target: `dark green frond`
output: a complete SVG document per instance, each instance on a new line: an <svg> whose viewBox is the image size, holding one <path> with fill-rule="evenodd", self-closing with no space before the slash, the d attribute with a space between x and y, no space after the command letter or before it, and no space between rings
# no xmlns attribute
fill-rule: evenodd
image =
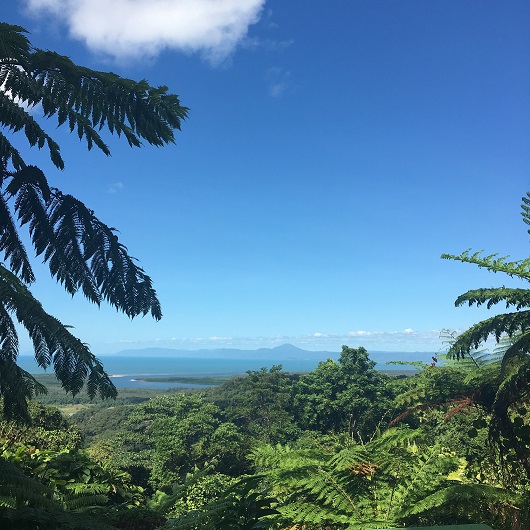
<svg viewBox="0 0 530 530"><path fill-rule="evenodd" d="M132 317L149 313L156 319L161 319L161 308L150 278L118 239L116 230L105 225L80 201L55 189L51 189L42 171L26 163L11 138L21 140L31 147L48 150L52 163L61 170L64 165L58 145L34 116L34 110L42 110L45 118L56 117L58 126L64 126L86 142L89 149L96 147L108 155L109 150L100 133L102 129L125 138L130 146L140 146L143 141L156 146L174 142L174 133L187 116L188 109L164 86L152 87L144 80L138 82L110 73L100 72L76 65L67 57L32 47L23 28L0 22L0 256L8 267L0 263L0 359L3 364L0 379L0 394L4 396L8 415L24 415L26 400L40 390L34 379L15 365L19 346L14 321L18 321L29 332L39 366L52 366L66 391L76 394L86 382L90 396L113 397L116 391L101 364L84 344L59 321L46 313L24 284L35 280L17 223L27 228L35 251L49 267L52 276L72 295L80 291L91 301L99 305L103 300Z"/></svg>
<svg viewBox="0 0 530 530"><path fill-rule="evenodd" d="M54 231L54 238L48 246L44 254L44 258L49 264L51 274L59 280L70 294L75 294L80 287L86 298L99 305L101 298L97 285L84 256L82 240L90 239L92 235L92 224L93 214L79 201L69 195L62 195L56 191L47 206L47 212L50 225Z"/></svg>
<svg viewBox="0 0 530 530"><path fill-rule="evenodd" d="M530 320L530 311L522 311L517 313L509 313L498 315L478 323L473 326L458 336L455 342L450 348L447 353L448 358L454 358L459 359L464 357L469 354L471 350L476 349L492 335L498 342L504 333L510 336L518 332L524 331L529 328Z"/></svg>
<svg viewBox="0 0 530 530"><path fill-rule="evenodd" d="M6 188L9 195L13 197L17 196L24 191L25 188L32 188L41 195L44 201L48 201L50 197L51 193L47 180L43 172L36 166L29 165L13 173L9 173L10 181Z"/></svg>
<svg viewBox="0 0 530 530"><path fill-rule="evenodd" d="M529 391L528 387L530 380L530 358L526 355L515 367L507 371L503 380L498 388L493 407L496 413L493 421L505 421L508 407L519 401L524 399L528 395Z"/></svg>
<svg viewBox="0 0 530 530"><path fill-rule="evenodd" d="M47 145L53 164L62 169L64 165L58 146L40 127L26 109L41 104L45 117L57 116L58 125L66 124L70 130L86 140L89 149L95 146L108 155L110 151L102 139L98 131L105 128L119 136L123 135L131 146L140 146L142 139L157 147L174 142L174 129L180 129L182 120L187 117L188 109L180 104L178 96L169 93L166 86L152 87L144 80L138 82L110 73L99 72L76 65L69 58L53 52L31 48L22 27L2 24L0 28L0 86L4 87L0 94L0 124L13 131L24 131L29 144L41 148ZM24 163L17 151L0 141L0 156L12 162L16 170L23 167Z"/></svg>
<svg viewBox="0 0 530 530"><path fill-rule="evenodd" d="M74 293L81 287L86 297L98 304L103 299L132 318L141 314L151 313L157 320L161 318L160 306L150 278L128 253L126 247L120 243L114 229L110 228L94 216L93 212L72 196L60 194L56 189L48 207L48 215L55 232L55 240L47 246L44 256L49 263L51 273L61 281L69 292Z"/></svg>
<svg viewBox="0 0 530 530"><path fill-rule="evenodd" d="M0 357L0 394L3 398L3 413L6 418L27 421L29 418L27 411L27 401L37 395L46 393L46 388L42 385L30 374L18 366L15 362L8 358Z"/></svg>
<svg viewBox="0 0 530 530"><path fill-rule="evenodd" d="M20 96L15 91L16 89L11 82L12 75L5 80L5 90L10 90L10 92L0 91L0 125L5 128L14 133L23 131L30 146L36 146L41 148L47 145L49 149L51 159L60 169L64 169L64 163L60 155L59 147L56 143L40 126L30 113L13 99L14 96ZM15 164L16 160L11 159L15 169L20 169L20 164Z"/></svg>
<svg viewBox="0 0 530 530"><path fill-rule="evenodd" d="M461 506L465 506L468 513L474 508L479 513L482 506L489 501L492 504L503 502L513 503L520 502L519 496L513 492L500 488L483 484L457 484L441 489L430 495L421 501L406 508L406 515L414 515L425 513L445 505L454 508Z"/></svg>
<svg viewBox="0 0 530 530"><path fill-rule="evenodd" d="M506 350L504 355L503 362L505 362L514 357L519 356L525 355L530 353L530 329L519 335L517 335L512 345Z"/></svg>
<svg viewBox="0 0 530 530"><path fill-rule="evenodd" d="M0 296L5 312L14 313L17 319L27 330L33 343L37 361L41 367L46 367L53 363L57 377L66 391L75 394L79 392L88 376L89 393L92 397L97 394L104 398L116 396L116 390L99 361L81 341L72 335L68 329L61 322L44 311L41 305L31 294L25 285L11 272L0 266ZM28 380L27 374L20 369L11 358L2 359L3 365L1 371L0 392L5 398L5 411L7 416L24 415L26 408L26 399L32 397L35 389L32 378Z"/></svg>
<svg viewBox="0 0 530 530"><path fill-rule="evenodd" d="M0 160L5 161L10 160L13 165L16 169L20 169L24 167L25 163L21 156L19 152L11 143L0 130Z"/></svg>
<svg viewBox="0 0 530 530"><path fill-rule="evenodd" d="M518 310L524 307L530 307L530 290L524 289L500 287L501 288L486 288L471 290L459 296L455 302L455 306L461 306L467 302L469 306L486 304L489 310L492 306L501 302L505 302L507 308L513 305Z"/></svg>
<svg viewBox="0 0 530 530"><path fill-rule="evenodd" d="M3 252L4 258L9 260L10 269L21 277L23 281L30 283L34 282L35 278L24 246L19 237L17 229L13 221L10 210L3 196L0 194L0 252Z"/></svg>
<svg viewBox="0 0 530 530"><path fill-rule="evenodd" d="M21 471L19 467L3 458L0 458L0 506L16 509L21 508L29 503L34 507L39 507L55 510L60 509L60 505L52 499L54 492L52 488L44 485L35 479L27 476Z"/></svg>
<svg viewBox="0 0 530 530"><path fill-rule="evenodd" d="M45 176L38 168L28 166L12 174L7 190L15 199L14 208L22 225L28 225L31 238L37 255L42 255L51 272L71 295L81 290L87 299L99 305L103 299L118 309L123 311L131 318L149 313L156 319L161 319L161 309L150 278L128 253L127 248L119 242L116 231L103 223L80 201L71 196L49 188Z"/></svg>
<svg viewBox="0 0 530 530"><path fill-rule="evenodd" d="M18 336L15 325L9 313L6 309L0 302L0 356L4 359L15 362L18 355L18 351L19 345Z"/></svg>
<svg viewBox="0 0 530 530"><path fill-rule="evenodd" d="M526 197L524 196L522 197L521 214L523 218L523 222L524 222L529 225L530 225L530 192L527 192ZM528 233L530 234L530 229L528 229Z"/></svg>
<svg viewBox="0 0 530 530"><path fill-rule="evenodd" d="M69 58L49 51L36 50L31 56L31 75L40 84L42 93L42 105L46 116L58 115L59 125L67 121L71 129L81 126L83 136L95 134L95 129L106 126L111 133L123 134L131 146L139 146L141 138L153 145L159 146L174 142L173 129L180 129L181 121L186 118L188 109L181 106L178 97L167 93L167 87L151 88L146 81L137 82L122 78L112 73L104 73L77 66ZM106 153L105 147L95 142Z"/></svg>
<svg viewBox="0 0 530 530"><path fill-rule="evenodd" d="M13 60L21 61L29 55L30 51L30 44L25 34L28 31L20 26L0 22L0 66Z"/></svg>

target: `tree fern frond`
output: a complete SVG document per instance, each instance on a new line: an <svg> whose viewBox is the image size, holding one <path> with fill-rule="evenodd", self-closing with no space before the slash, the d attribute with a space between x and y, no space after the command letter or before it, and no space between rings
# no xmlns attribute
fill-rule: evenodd
<svg viewBox="0 0 530 530"><path fill-rule="evenodd" d="M59 280L70 294L74 294L80 287L87 299L99 305L101 298L96 282L84 255L83 241L92 237L93 230L92 221L94 216L81 202L69 195L63 195L56 190L47 206L47 212L50 224L54 230L54 246L49 245L45 253L45 259L49 264L51 274Z"/></svg>
<svg viewBox="0 0 530 530"><path fill-rule="evenodd" d="M512 359L516 357L522 357L527 355L530 351L530 330L526 330L525 332L519 334L515 334L513 338L512 343L508 348L506 348L502 357L502 363L501 365L504 372L505 369L508 362Z"/></svg>
<svg viewBox="0 0 530 530"><path fill-rule="evenodd" d="M496 417L501 418L502 422L507 416L508 408L515 403L525 398L530 391L528 387L530 382L530 358L525 356L505 373L502 381L498 388L493 405L493 409ZM494 417L493 422L497 421Z"/></svg>
<svg viewBox="0 0 530 530"><path fill-rule="evenodd" d="M47 144L52 159L60 169L64 169L64 163L60 155L60 151L59 147L53 139L45 132L32 115L12 98L16 96L24 98L13 82L12 75L5 80L4 90L0 90L0 125L15 133L23 131L30 146L36 146L40 148ZM23 166L11 157L15 169L21 169ZM16 73L16 77L20 77L20 70L14 69ZM21 83L27 81L25 78Z"/></svg>
<svg viewBox="0 0 530 530"><path fill-rule="evenodd" d="M524 222L529 225L530 225L530 192L526 192L526 198L524 195L522 198L521 213L523 218L523 222ZM528 229L528 233L530 234L530 229Z"/></svg>
<svg viewBox="0 0 530 530"><path fill-rule="evenodd" d="M174 131L179 129L189 110L164 86L152 87L144 80L138 82L110 73L99 72L76 65L67 57L32 47L23 28L0 22L0 251L10 269L0 265L0 318L5 326L0 341L5 349L3 362L5 367L0 386L10 413L24 413L25 401L38 387L28 375L17 367L14 358L18 345L11 318L15 317L29 332L39 365L46 367L53 364L62 385L68 392L77 393L86 380L90 395L114 396L116 391L101 365L84 344L74 337L64 325L46 313L21 282L32 283L34 276L15 222L28 228L33 247L48 265L52 275L72 295L80 291L92 302L99 304L104 300L131 318L149 313L156 319L161 319L161 308L150 278L119 240L114 229L107 226L78 200L49 187L43 172L26 164L20 151L11 142L11 136L39 149L47 149L52 163L60 169L65 168L59 147L30 111L38 105L46 118L55 117L59 126L66 127L85 141L89 149L96 147L108 155L109 149L100 133L102 129L125 138L130 146L140 146L143 141L158 146L174 142ZM9 391L14 391L13 400L6 398ZM23 399L17 410L16 399ZM5 374L12 376L11 383Z"/></svg>
<svg viewBox="0 0 530 530"><path fill-rule="evenodd" d="M94 128L106 126L111 133L123 134L131 146L139 146L141 138L153 145L159 146L174 142L173 129L180 129L181 121L186 118L188 109L181 106L177 96L167 94L167 87L152 88L144 81L137 82L122 78L114 74L98 72L75 65L69 58L48 51L36 50L30 56L32 77L40 84L42 93L42 105L46 116L57 114L60 125L69 119L69 126L81 127L81 136L97 135ZM105 146L96 144L106 153ZM71 109L75 109L75 113L71 113Z"/></svg>
<svg viewBox="0 0 530 530"><path fill-rule="evenodd" d="M2 22L0 24L0 34L2 38L0 40L0 65L7 63L8 64L15 59L23 59L29 56L31 47L29 42L25 35L28 32L23 27L16 25L12 25Z"/></svg>
<svg viewBox="0 0 530 530"><path fill-rule="evenodd" d="M74 394L79 392L88 374L92 397L97 392L103 397L115 397L116 389L102 368L101 364L84 344L70 333L68 329L59 321L45 312L40 304L14 274L0 266L0 295L6 310L14 312L19 322L27 329L36 351L38 360L45 368L53 360L57 376L65 390ZM23 385L26 380L15 364L10 368L11 376L7 381L0 381L0 391L6 399L4 404L6 415L12 415L26 411L25 399L32 396ZM21 398L21 392L25 396L17 409L16 403L8 400L8 392L18 389L17 398Z"/></svg>
<svg viewBox="0 0 530 530"><path fill-rule="evenodd" d="M500 488L483 484L457 484L446 487L435 492L425 498L414 504L407 506L404 511L405 515L419 515L444 506L452 507L465 506L468 513L474 508L478 514L482 505L487 502L494 503L503 502L510 503L516 503L520 502L519 496L513 492Z"/></svg>
<svg viewBox="0 0 530 530"><path fill-rule="evenodd" d="M525 330L530 320L530 311L523 311L516 313L508 313L494 316L476 324L458 336L455 342L450 348L447 353L448 358L454 358L459 359L469 354L472 349L476 349L492 335L499 341L504 333L510 336L518 332Z"/></svg>
<svg viewBox="0 0 530 530"><path fill-rule="evenodd" d="M478 252L471 254L469 250L464 252L460 255L442 254L441 258L454 260L477 265L481 268L485 268L492 272L503 272L512 277L517 277L525 280L530 281L530 258L522 260L507 262L507 256L497 258L498 254L493 254L486 256L481 256L482 252Z"/></svg>
<svg viewBox="0 0 530 530"><path fill-rule="evenodd" d="M127 248L119 242L114 230L103 223L82 203L70 195L64 195L57 190L50 190L45 177L39 169L29 166L13 174L7 190L15 198L15 209L22 225L28 224L33 244L38 255L43 255L44 261L48 262L52 275L56 277L70 294L75 294L80 289L89 300L99 305L103 299L132 318L149 312L157 319L161 319L161 309L151 280L128 253Z"/></svg>
<svg viewBox="0 0 530 530"><path fill-rule="evenodd" d="M11 316L2 303L0 303L0 356L4 359L15 362L18 354L19 342L16 328Z"/></svg>
<svg viewBox="0 0 530 530"><path fill-rule="evenodd" d="M75 493L70 495L66 494L62 494L62 502L65 509L69 511L77 512L81 512L85 511L89 508L107 505L109 500L107 494L92 492L90 490L85 488L85 490L78 489Z"/></svg>
<svg viewBox="0 0 530 530"><path fill-rule="evenodd" d="M27 411L27 400L32 398L36 395L46 393L46 387L41 384L30 374L16 365L12 360L4 358L0 358L0 396L3 396L3 410L4 414L7 419L21 419L25 421L29 419Z"/></svg>
<svg viewBox="0 0 530 530"><path fill-rule="evenodd" d="M54 494L54 490L45 485L33 478L29 477L22 472L18 466L0 457L0 506L8 506L12 508L19 508L27 504L30 504L35 507L40 507L50 509L59 509L59 505L53 498Z"/></svg>
<svg viewBox="0 0 530 530"><path fill-rule="evenodd" d="M35 277L32 269L24 246L19 237L17 229L14 223L8 206L5 201L3 196L0 195L0 252L4 252L4 257L9 260L9 265L12 271L19 275L27 283L31 283L35 281Z"/></svg>
<svg viewBox="0 0 530 530"><path fill-rule="evenodd" d="M12 164L15 169L20 169L24 167L25 163L21 156L19 151L18 151L0 130L0 158L2 161L6 161L10 160Z"/></svg>
<svg viewBox="0 0 530 530"><path fill-rule="evenodd" d="M462 370L469 372L466 377L467 380L472 379L476 370L494 363L500 363L502 356L500 349L500 345L492 353L487 349L471 349L467 355L458 359L452 357L448 357L447 352L438 354L438 356L443 362L444 366L457 367ZM439 336L443 339L443 343L449 351L455 343L458 337L458 332L444 329ZM505 336L499 339L499 345L505 340Z"/></svg>
<svg viewBox="0 0 530 530"><path fill-rule="evenodd" d="M471 290L459 296L455 302L455 306L461 306L467 302L471 307L474 303L478 306L486 303L489 310L492 306L501 302L505 302L507 308L514 305L517 310L526 307L530 307L530 291L527 289L520 289L501 287L503 288L495 288Z"/></svg>

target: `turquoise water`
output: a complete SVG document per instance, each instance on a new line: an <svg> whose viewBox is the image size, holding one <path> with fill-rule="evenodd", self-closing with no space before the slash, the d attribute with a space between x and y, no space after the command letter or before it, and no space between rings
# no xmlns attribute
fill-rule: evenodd
<svg viewBox="0 0 530 530"><path fill-rule="evenodd" d="M106 371L112 378L114 385L118 388L152 388L156 389L177 388L199 388L205 386L179 383L143 381L139 381L135 379L147 376L151 377L192 376L210 376L243 374L248 370L258 370L263 367L270 368L274 365L281 364L284 371L295 372L308 372L315 369L319 361L315 360L303 360L289 359L280 361L254 358L246 359L201 358L133 357L101 356L99 358L102 362ZM18 363L21 368L33 374L53 373L53 369L49 367L46 371L37 365L33 357L29 356L19 356Z"/></svg>
<svg viewBox="0 0 530 530"><path fill-rule="evenodd" d="M306 372L315 369L319 361L302 359L272 360L254 358L246 359L198 358L142 357L131 357L99 356L108 374L116 376L185 376L228 375L241 374L249 370L258 370L263 367L269 368L275 365L281 364L284 371L297 372ZM31 356L19 356L18 363L24 370L34 374L51 373L50 368L46 371L39 367Z"/></svg>
<svg viewBox="0 0 530 530"><path fill-rule="evenodd" d="M319 362L327 359L295 359L273 360L254 357L254 358L239 359L192 357L152 357L100 356L99 358L103 364L106 371L112 378L113 383L119 388L155 388L159 389L183 387L199 387L204 386L179 383L137 381L136 379L144 377L199 376L218 376L244 374L247 370L258 370L264 367L268 369L275 365L282 365L283 370L287 372L309 372L315 369ZM53 369L44 370L38 366L32 356L21 355L17 358L19 366L25 370L33 374L53 373ZM385 370L402 367L386 365L381 358L376 368Z"/></svg>

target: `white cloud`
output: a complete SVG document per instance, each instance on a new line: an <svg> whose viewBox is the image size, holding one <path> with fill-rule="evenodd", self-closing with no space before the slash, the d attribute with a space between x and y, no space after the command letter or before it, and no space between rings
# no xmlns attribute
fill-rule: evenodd
<svg viewBox="0 0 530 530"><path fill-rule="evenodd" d="M92 51L104 53L116 58L153 57L164 49L174 49L186 52L203 52L211 62L219 62L226 58L246 35L250 25L257 22L266 0L62 0L27 0L28 10L34 14L49 13L65 21L72 37L83 41Z"/></svg>
<svg viewBox="0 0 530 530"><path fill-rule="evenodd" d="M382 334L382 332L378 332L368 331L359 330L357 331L348 332L347 336L350 337L366 337L375 335L380 334Z"/></svg>
<svg viewBox="0 0 530 530"><path fill-rule="evenodd" d="M361 330L335 334L331 333L315 332L307 335L247 336L172 337L166 339L146 340L138 341L137 347L160 346L188 349L229 347L252 350L263 347L272 348L286 343L290 343L307 350L340 352L341 346L345 344L354 347L365 346L369 351L426 352L437 352L444 348L440 336L440 330L414 331L409 328L402 331L383 331L379 330L369 331Z"/></svg>
<svg viewBox="0 0 530 530"><path fill-rule="evenodd" d="M112 184L107 188L107 193L113 194L117 193L123 189L124 188L124 184L121 182L116 182Z"/></svg>

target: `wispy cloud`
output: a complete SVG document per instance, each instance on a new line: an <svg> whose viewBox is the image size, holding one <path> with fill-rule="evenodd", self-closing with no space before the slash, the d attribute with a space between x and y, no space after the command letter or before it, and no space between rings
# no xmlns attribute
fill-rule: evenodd
<svg viewBox="0 0 530 530"><path fill-rule="evenodd" d="M120 191L124 188L124 184L121 182L114 182L116 183L112 183L107 189L107 193L114 194L118 193Z"/></svg>
<svg viewBox="0 0 530 530"><path fill-rule="evenodd" d="M287 90L291 88L291 76L290 72L278 67L272 67L267 70L265 77L268 84L268 91L271 96L275 98L279 97L284 94Z"/></svg>
<svg viewBox="0 0 530 530"><path fill-rule="evenodd" d="M325 333L320 331L305 335L284 335L247 337L239 336L180 337L160 338L138 341L135 347L144 347L153 346L195 350L203 348L212 349L223 347L246 349L270 348L287 343L291 343L301 348L313 351L331 351L340 352L341 346L346 345L353 347L365 346L369 351L438 352L443 348L439 330L415 331L410 328L399 331L374 331L359 330L342 333Z"/></svg>
<svg viewBox="0 0 530 530"><path fill-rule="evenodd" d="M279 40L269 39L268 38L264 39L259 37L248 37L248 36L243 39L241 44L245 48L252 50L257 49L262 49L267 51L276 52L282 52L288 48L294 43L294 39Z"/></svg>
<svg viewBox="0 0 530 530"><path fill-rule="evenodd" d="M219 62L227 58L246 36L249 26L257 22L266 0L111 0L27 0L28 10L34 14L49 13L65 22L72 37L81 40L93 51L117 58L153 57L165 49L173 49L189 53L202 52L211 62Z"/></svg>

